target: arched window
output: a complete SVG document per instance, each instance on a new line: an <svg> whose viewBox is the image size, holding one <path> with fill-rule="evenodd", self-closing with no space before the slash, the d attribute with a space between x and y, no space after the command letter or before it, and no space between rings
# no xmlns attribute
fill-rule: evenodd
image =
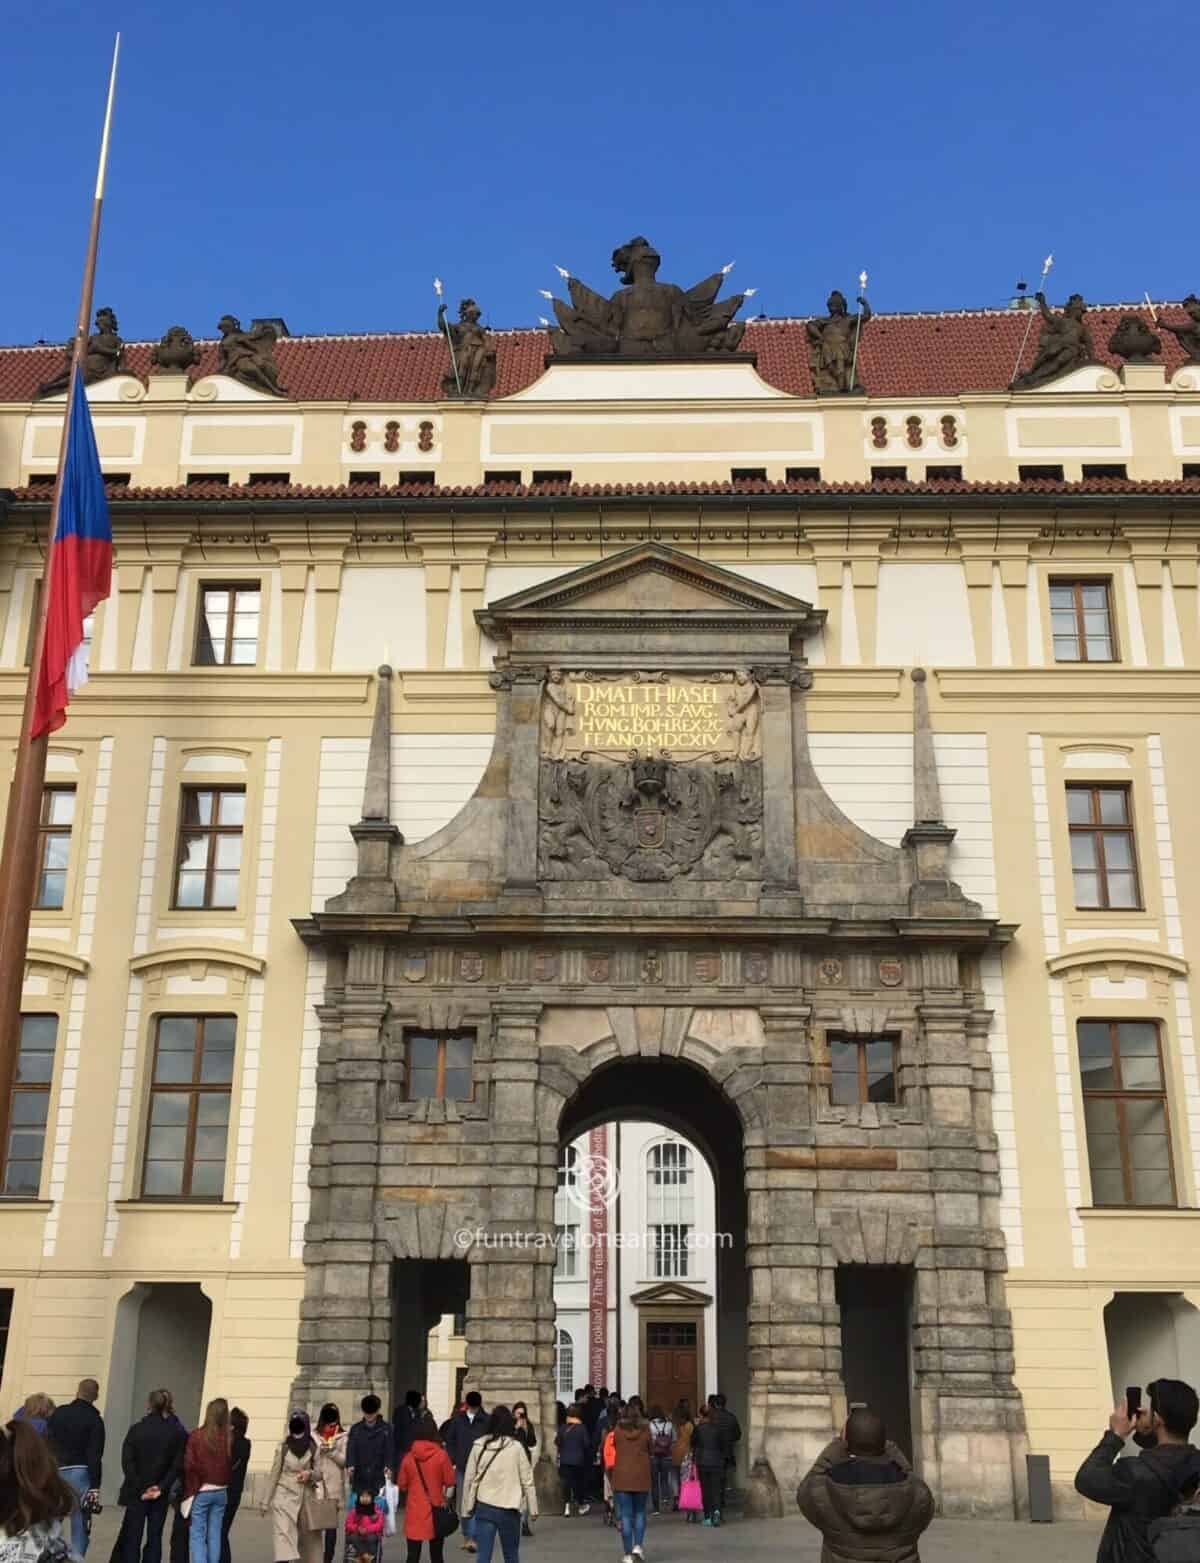
<svg viewBox="0 0 1200 1563"><path fill-rule="evenodd" d="M556 1333L555 1372L558 1396L569 1402L574 1393L574 1345L570 1333L559 1328Z"/></svg>
<svg viewBox="0 0 1200 1563"><path fill-rule="evenodd" d="M651 1146L647 1153L647 1221L653 1248L655 1278L684 1278L689 1272L688 1260L695 1215L694 1182L694 1159L690 1148L680 1141L668 1140Z"/></svg>

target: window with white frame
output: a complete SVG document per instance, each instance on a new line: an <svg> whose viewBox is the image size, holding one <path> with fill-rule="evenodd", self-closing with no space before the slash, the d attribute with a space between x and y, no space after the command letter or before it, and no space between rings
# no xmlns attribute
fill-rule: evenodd
<svg viewBox="0 0 1200 1563"><path fill-rule="evenodd" d="M580 1209L577 1199L580 1168L579 1154L575 1146L569 1144L561 1147L557 1175L557 1182L554 1205L556 1248L555 1278L561 1280L575 1279L578 1274L578 1253L580 1241Z"/></svg>
<svg viewBox="0 0 1200 1563"><path fill-rule="evenodd" d="M555 1279L566 1280L576 1279L578 1274L579 1231L578 1223L556 1224L556 1258Z"/></svg>
<svg viewBox="0 0 1200 1563"><path fill-rule="evenodd" d="M655 1278L681 1278L687 1276L691 1234L695 1219L695 1158L690 1148L679 1140L665 1140L649 1147L646 1157L646 1190L647 1220L654 1259L653 1272Z"/></svg>
<svg viewBox="0 0 1200 1563"><path fill-rule="evenodd" d="M574 1393L574 1345L572 1337L568 1331L559 1328L556 1333L555 1370L558 1395L569 1402Z"/></svg>

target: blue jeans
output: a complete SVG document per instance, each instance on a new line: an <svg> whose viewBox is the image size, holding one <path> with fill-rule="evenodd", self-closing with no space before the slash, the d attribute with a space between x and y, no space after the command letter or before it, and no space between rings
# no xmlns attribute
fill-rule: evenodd
<svg viewBox="0 0 1200 1563"><path fill-rule="evenodd" d="M457 1471L456 1476L456 1506L459 1514L462 1534L464 1540L477 1540L476 1525L476 1514L466 1516L462 1512L465 1471Z"/></svg>
<svg viewBox="0 0 1200 1563"><path fill-rule="evenodd" d="M478 1563L490 1563L496 1537L500 1539L503 1563L518 1563L521 1515L519 1510L501 1508L477 1501L473 1515L476 1539L478 1547Z"/></svg>
<svg viewBox="0 0 1200 1563"><path fill-rule="evenodd" d="M219 1563L222 1538L222 1524L228 1498L227 1488L198 1492L194 1498L190 1515L190 1563Z"/></svg>
<svg viewBox="0 0 1200 1563"><path fill-rule="evenodd" d="M80 1505L83 1496L91 1486L88 1466L84 1465L76 1465L61 1468L59 1474L76 1495L76 1502L71 1511L70 1522L71 1549L82 1558L85 1554L89 1545Z"/></svg>
<svg viewBox="0 0 1200 1563"><path fill-rule="evenodd" d="M629 1556L635 1546L641 1546L645 1538L648 1496L647 1492L613 1491L616 1513L622 1536L624 1555Z"/></svg>

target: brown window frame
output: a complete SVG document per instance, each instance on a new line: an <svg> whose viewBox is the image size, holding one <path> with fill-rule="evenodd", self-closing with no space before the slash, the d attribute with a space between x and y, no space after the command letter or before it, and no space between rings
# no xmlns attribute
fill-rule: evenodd
<svg viewBox="0 0 1200 1563"><path fill-rule="evenodd" d="M1079 905L1075 888L1075 869L1072 855L1070 862L1073 900L1077 911L1136 912L1145 910L1137 846L1136 822L1133 811L1132 784L1127 782L1071 782L1066 784L1066 793L1090 793L1092 820L1084 825L1070 822L1069 795L1067 803L1068 823L1068 848L1070 856L1070 842L1076 834L1096 836L1096 871L1103 899L1101 906L1083 907ZM1105 833L1126 835L1129 843L1133 879L1136 898L1131 905L1115 906L1110 905L1108 874L1103 838ZM1127 822L1123 825L1102 824L1099 819L1099 794L1103 791L1124 793Z"/></svg>
<svg viewBox="0 0 1200 1563"><path fill-rule="evenodd" d="M19 1016L18 1054L14 1064L13 1079L10 1090L10 1101L7 1140L0 1148L0 1200L40 1199L41 1184L45 1173L47 1150L51 1133L49 1111L58 1059L59 1034L62 1026L62 1018L57 1012L41 1010L22 1011ZM32 1192L25 1190L8 1191L8 1180L11 1161L11 1147L13 1134L29 1127L16 1122L15 1105L18 1095L42 1094L46 1102L45 1122L42 1127L43 1145L38 1174L38 1188ZM52 1019L55 1024L54 1046L51 1052L50 1078L46 1081L22 1082L17 1078L24 1026L26 1019ZM24 1163L30 1158L16 1158Z"/></svg>
<svg viewBox="0 0 1200 1563"><path fill-rule="evenodd" d="M51 824L48 818L51 795L69 793L78 805L78 794L76 784L54 784L43 785L38 832L37 867L34 891L34 911L62 911L66 904L66 886L70 871L69 867L63 870L64 880L63 900L56 905L44 904L40 898L42 879L47 870L46 859L50 836L66 836L68 843L68 861L73 837L75 815L73 810L71 824L64 829L61 824Z"/></svg>
<svg viewBox="0 0 1200 1563"><path fill-rule="evenodd" d="M138 1197L143 1200L166 1203L218 1204L224 1201L224 1188L216 1195L191 1193L190 1187L195 1170L195 1152L199 1099L202 1094L223 1094L229 1097L230 1108L225 1125L226 1137L225 1168L227 1173L232 1115L233 1078L236 1074L237 1050L237 1016L227 1012L199 1012L195 1014L164 1013L155 1017L154 1044L151 1056L145 1118L145 1140L142 1153ZM189 1095L188 1118L182 1177L183 1191L178 1194L149 1194L145 1192L154 1099L158 1095ZM195 1022L192 1077L188 1082L155 1083L161 1026L164 1020L190 1020ZM226 1082L203 1081L198 1077L203 1056L203 1028L206 1022L226 1019L234 1024L234 1045L230 1080Z"/></svg>
<svg viewBox="0 0 1200 1563"><path fill-rule="evenodd" d="M192 666L204 668L243 668L252 669L257 667L261 650L262 608L263 593L261 580L242 579L236 581L224 580L202 581L198 587L196 618ZM259 597L258 626L255 637L255 660L248 663L236 663L231 660L238 593L256 593ZM227 592L231 596L221 657L211 662L200 661L201 642L206 628L205 599L209 592Z"/></svg>
<svg viewBox="0 0 1200 1563"><path fill-rule="evenodd" d="M1131 1020L1154 1027L1161 1086L1157 1089L1117 1087L1088 1089L1081 1081L1081 1093L1084 1103L1090 1100L1114 1100L1117 1104L1117 1119L1122 1174L1126 1197L1122 1204L1096 1204L1094 1187L1092 1191L1093 1207L1105 1209L1170 1209L1179 1207L1179 1192L1174 1163L1175 1155L1171 1121L1170 1094L1163 1050L1162 1024L1153 1017L1127 1017L1123 1020L1100 1016L1084 1016L1076 1023L1076 1057L1079 1058L1078 1024L1108 1025L1115 1077L1121 1076L1121 1060L1118 1042L1118 1028ZM1169 1204L1144 1204L1131 1198L1133 1184L1124 1105L1129 1100L1154 1100L1162 1103L1172 1197ZM1089 1182L1091 1177L1086 1118L1084 1128L1085 1151L1089 1158Z"/></svg>
<svg viewBox="0 0 1200 1563"><path fill-rule="evenodd" d="M471 1092L469 1096L448 1098L455 1101L473 1101L475 1097L475 1080L474 1071L477 1031L473 1028L464 1028L435 1032L414 1027L405 1029L403 1040L403 1099L407 1101L421 1101L428 1100L445 1101L446 1067L447 1044L453 1040L469 1040L471 1047ZM437 1042L437 1053L435 1093L430 1096L414 1097L411 1093L411 1044L416 1039L431 1040Z"/></svg>
<svg viewBox="0 0 1200 1563"><path fill-rule="evenodd" d="M1063 666L1086 664L1108 666L1120 663L1121 654L1114 600L1112 576L1096 575L1092 576L1049 577L1047 601L1050 616L1050 647L1054 663ZM1088 652L1082 595L1083 587L1099 587L1104 588L1110 653L1109 658L1090 658ZM1062 660L1057 654L1053 624L1054 605L1052 593L1055 589L1071 588L1079 656Z"/></svg>
<svg viewBox="0 0 1200 1563"><path fill-rule="evenodd" d="M243 808L243 824L235 827L215 824L208 826L190 826L186 824L186 799L188 794L209 792L214 794L214 821L219 817L219 802L216 795L239 794L246 800L247 790L243 784L185 784L180 790L171 909L185 911L235 911L241 903L243 884L245 829ZM238 899L230 906L214 906L211 900L215 867L216 841L223 835L237 835L244 844L238 867ZM205 870L204 901L199 905L181 905L179 901L179 878L182 868L185 841L195 836L208 836L208 849Z"/></svg>
<svg viewBox="0 0 1200 1563"><path fill-rule="evenodd" d="M826 1042L829 1047L830 1106L897 1105L900 1101L899 1078L899 1053L900 1039L897 1035L885 1033L881 1035L859 1036L836 1031L826 1033ZM833 1098L833 1066L832 1047L834 1043L857 1047L857 1070L858 1098L856 1103L834 1103ZM885 1102L874 1102L868 1094L867 1047L868 1043L889 1044L891 1048L892 1061L893 1097Z"/></svg>

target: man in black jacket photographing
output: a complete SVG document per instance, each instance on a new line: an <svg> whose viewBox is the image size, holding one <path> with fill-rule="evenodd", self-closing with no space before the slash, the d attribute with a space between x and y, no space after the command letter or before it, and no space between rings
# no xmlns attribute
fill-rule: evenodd
<svg viewBox="0 0 1200 1563"><path fill-rule="evenodd" d="M1200 1453L1188 1440L1200 1412L1196 1390L1181 1381L1161 1379L1148 1386L1149 1406L1131 1417L1127 1405L1117 1405L1109 1420L1109 1429L1076 1474L1075 1487L1081 1495L1112 1509L1097 1553L1097 1563L1154 1563L1155 1554L1150 1535L1151 1525L1191 1498L1200 1483ZM1119 1458L1131 1432L1143 1451L1135 1458Z"/></svg>

